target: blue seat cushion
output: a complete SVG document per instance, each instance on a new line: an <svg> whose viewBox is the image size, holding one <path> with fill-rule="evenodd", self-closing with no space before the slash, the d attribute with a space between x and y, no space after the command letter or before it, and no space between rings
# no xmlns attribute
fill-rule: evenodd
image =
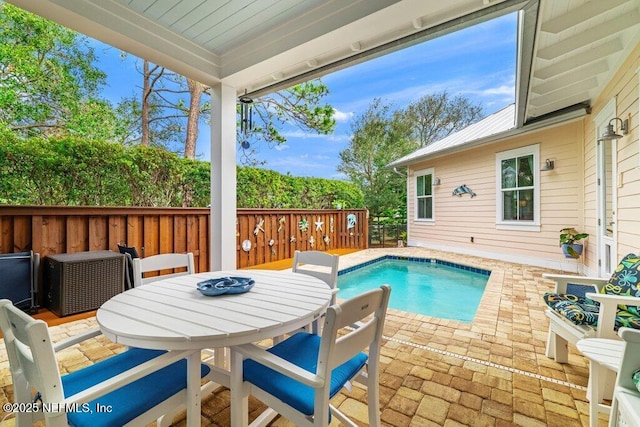
<svg viewBox="0 0 640 427"><path fill-rule="evenodd" d="M186 360L183 359L148 375L121 388L98 398L81 407L81 410L67 413L67 418L70 425L77 426L99 426L110 427L123 425L185 388L187 384L186 380L187 366ZM127 370L161 355L164 351L149 350L133 348L124 352L62 377L62 381L65 397L71 396ZM201 365L201 377L206 376L210 370L206 365ZM110 408L102 412L98 412L98 408Z"/></svg>
<svg viewBox="0 0 640 427"><path fill-rule="evenodd" d="M291 378L277 372L251 359L246 359L243 364L244 380L249 382L276 397L305 415L314 415L314 389ZM315 374L317 369L317 360L321 339L318 335L300 332L267 350L270 352L310 372ZM366 364L368 357L366 353L362 352L332 370L329 397L334 397L346 383L356 375Z"/></svg>

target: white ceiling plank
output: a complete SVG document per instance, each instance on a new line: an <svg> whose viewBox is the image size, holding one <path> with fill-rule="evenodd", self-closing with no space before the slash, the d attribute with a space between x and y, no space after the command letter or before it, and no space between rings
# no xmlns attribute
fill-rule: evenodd
<svg viewBox="0 0 640 427"><path fill-rule="evenodd" d="M569 56L559 61L547 66L538 68L535 72L534 76L542 79L546 79L565 72L569 72L574 68L588 64L588 63L597 61L608 56L622 51L624 48L621 42L616 39L584 52L580 54Z"/></svg>
<svg viewBox="0 0 640 427"><path fill-rule="evenodd" d="M623 4L627 3L628 0L601 0L599 1L592 1L587 3L580 7L573 9L566 13L544 22L541 26L541 31L557 34L592 18L595 16L608 12L612 9Z"/></svg>
<svg viewBox="0 0 640 427"><path fill-rule="evenodd" d="M130 7L131 7L136 10L141 12L145 12L156 0L133 0L128 3Z"/></svg>
<svg viewBox="0 0 640 427"><path fill-rule="evenodd" d="M199 6L191 9L188 13L174 23L171 28L187 36L194 26L201 22L207 23L212 22L217 23L224 19L234 12L240 10L255 1L253 0L231 0L227 1L206 1Z"/></svg>
<svg viewBox="0 0 640 427"><path fill-rule="evenodd" d="M544 98L546 103L554 103L562 99L569 97L574 93L590 93L590 91L598 87L598 77L592 76L585 79L583 78L575 78L573 82L559 87L555 90L542 93L538 93L531 98L533 103L535 99Z"/></svg>
<svg viewBox="0 0 640 427"><path fill-rule="evenodd" d="M185 2L181 1L169 0L157 0L145 10L145 15L153 19L158 19L158 20L172 9L175 8L181 8L183 11L185 7Z"/></svg>
<svg viewBox="0 0 640 427"><path fill-rule="evenodd" d="M237 37L243 37L242 32L233 32L233 28L250 16L257 14L261 14L266 17L271 15L271 9L276 2L262 2L254 0L248 0L245 2L235 2L225 5L208 16L193 24L185 33L188 37L201 43L201 39L206 40L210 38L208 34L214 34L223 31L227 32L231 31Z"/></svg>
<svg viewBox="0 0 640 427"><path fill-rule="evenodd" d="M538 56L543 59L552 59L584 47L591 43L598 42L628 28L636 25L640 25L640 14L636 11L632 12L593 27L588 30L562 40L559 42L541 49L538 52Z"/></svg>
<svg viewBox="0 0 640 427"><path fill-rule="evenodd" d="M545 97L541 97L530 101L530 107L536 110L536 116L544 115L576 104L585 103L590 103L590 97L589 93L585 92L583 93L576 93L553 103L547 103Z"/></svg>
<svg viewBox="0 0 640 427"><path fill-rule="evenodd" d="M585 66L576 68L569 73L560 74L537 84L538 80L532 84L532 92L539 94L544 94L556 90L572 83L579 79L585 79L596 75L605 73L609 71L607 60L603 59L602 60L588 64Z"/></svg>
<svg viewBox="0 0 640 427"><path fill-rule="evenodd" d="M567 73L558 78L547 81L543 84L535 85L532 86L532 93L538 95L551 95L554 91L565 89L574 84L580 83L584 89L592 89L597 87L598 81L596 74L576 73Z"/></svg>
<svg viewBox="0 0 640 427"><path fill-rule="evenodd" d="M197 2L193 0L182 0L175 2L176 6L170 9L161 16L158 20L168 27L172 28L179 22L187 17L193 10L202 7L201 5L206 1L210 7L220 8L221 5L233 0L198 0ZM176 27L175 32L181 32Z"/></svg>
<svg viewBox="0 0 640 427"><path fill-rule="evenodd" d="M280 1L272 5L269 10L269 16L267 19L259 13L255 13L251 16L247 16L240 20L233 21L231 20L224 21L228 28L216 28L202 36L202 41L203 45L211 47L216 45L219 52L227 52L243 44L252 42L261 42L263 37L270 33L274 28L287 27L302 15L310 13L308 8L313 4L321 5L326 2L322 0L307 0L303 5L297 0L288 0L284 1ZM235 36L239 32L243 32L241 37Z"/></svg>

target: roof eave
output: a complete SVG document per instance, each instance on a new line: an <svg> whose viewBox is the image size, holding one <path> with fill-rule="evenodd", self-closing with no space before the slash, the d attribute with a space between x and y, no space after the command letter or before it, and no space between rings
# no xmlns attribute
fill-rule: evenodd
<svg viewBox="0 0 640 427"><path fill-rule="evenodd" d="M538 29L538 21L540 4L538 0L533 0L520 10L518 18L518 37L516 61L516 99L515 122L516 128L521 128L526 122L528 99L529 94L536 40Z"/></svg>
<svg viewBox="0 0 640 427"><path fill-rule="evenodd" d="M580 119L590 112L588 106L584 106L584 108L573 109L569 111L565 111L561 114L550 116L544 119L538 120L520 127L515 127L511 129L469 142L465 144L445 149L422 156L411 159L405 160L400 159L390 163L386 167L391 168L407 167L413 164L419 163L449 154L465 151L476 147L532 132L541 129L571 122Z"/></svg>

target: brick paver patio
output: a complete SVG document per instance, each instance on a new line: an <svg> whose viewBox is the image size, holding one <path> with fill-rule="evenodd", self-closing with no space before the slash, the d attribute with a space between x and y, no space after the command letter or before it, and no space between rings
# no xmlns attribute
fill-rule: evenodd
<svg viewBox="0 0 640 427"><path fill-rule="evenodd" d="M588 361L570 346L569 364L558 364L544 356L547 322L541 295L552 288L553 283L542 278L542 273L549 271L542 268L418 248L372 249L341 256L340 269L345 268L388 254L440 259L486 269L492 272L473 323L463 323L389 309L382 352L380 381L382 420L384 426L510 426L588 426L588 403L585 396L588 377ZM121 347L102 336L60 353L60 368L64 374L120 351ZM229 426L229 391L221 387L202 401L202 426ZM344 391L332 402L354 419L366 426L365 389L355 386L351 392ZM50 328L55 341L96 326L95 317ZM12 399L11 381L4 346L0 344L0 404ZM264 408L259 402L251 399L250 408L254 417ZM274 426L291 426L285 419L276 419ZM184 425L183 415L174 420L175 425ZM6 420L1 426L13 425L13 420ZM607 425L605 416L599 424Z"/></svg>

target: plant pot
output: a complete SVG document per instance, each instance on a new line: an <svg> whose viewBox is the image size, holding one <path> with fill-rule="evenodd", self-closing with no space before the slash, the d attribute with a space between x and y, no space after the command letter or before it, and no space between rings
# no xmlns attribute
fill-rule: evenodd
<svg viewBox="0 0 640 427"><path fill-rule="evenodd" d="M562 250L566 258L579 258L583 251L583 244L562 244Z"/></svg>

